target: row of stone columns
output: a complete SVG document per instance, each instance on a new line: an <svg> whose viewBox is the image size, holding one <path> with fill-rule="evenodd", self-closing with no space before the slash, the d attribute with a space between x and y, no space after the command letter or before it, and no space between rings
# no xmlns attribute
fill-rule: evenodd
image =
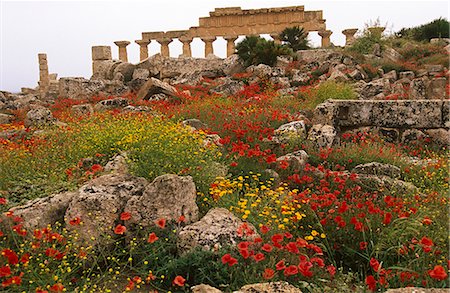
<svg viewBox="0 0 450 293"><path fill-rule="evenodd" d="M190 45L193 39L192 37L182 36L177 39L182 43L182 51L183 56L190 57L192 56L191 47ZM129 41L116 41L115 43L119 49L119 59L125 62L128 62L127 47L130 43ZM170 55L169 44L174 40L171 38L162 38L154 40L161 45L161 55L168 58ZM135 41L140 47L140 60L148 59L148 46L152 40L137 40ZM333 31L327 30L317 32L320 37L321 35L321 47L326 48L331 46L330 37ZM205 57L211 54L214 54L213 47L213 43L216 39L216 37L202 37L201 39L205 44ZM223 36L227 43L227 56L232 55L235 51L235 42L238 37L236 36ZM355 40L355 34L359 30L355 28L353 29L346 29L341 32L346 36L346 46L351 45ZM381 34L385 29L381 27L368 28L370 32ZM281 40L278 34L270 34L276 44L281 44Z"/></svg>

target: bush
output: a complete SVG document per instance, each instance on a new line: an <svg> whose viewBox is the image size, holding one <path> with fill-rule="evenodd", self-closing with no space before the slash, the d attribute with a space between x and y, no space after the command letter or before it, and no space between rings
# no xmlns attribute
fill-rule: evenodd
<svg viewBox="0 0 450 293"><path fill-rule="evenodd" d="M243 61L245 66L264 64L272 66L276 63L278 56L287 55L291 55L293 54L292 50L285 46L279 45L260 37L254 36L247 36L244 40L237 44L236 48L239 58Z"/></svg>
<svg viewBox="0 0 450 293"><path fill-rule="evenodd" d="M308 109L314 109L318 105L324 102L328 99L350 100L356 98L356 94L351 86L347 84L334 82L335 81L327 81L322 83L317 87L312 89L306 93L306 103L305 107Z"/></svg>
<svg viewBox="0 0 450 293"><path fill-rule="evenodd" d="M412 39L418 41L428 41L433 38L449 38L449 28L450 24L446 19L440 18L431 22L417 27L409 28L404 28L400 30L397 34L398 37L403 38L407 38Z"/></svg>
<svg viewBox="0 0 450 293"><path fill-rule="evenodd" d="M295 27L290 27L283 30L280 35L280 39L288 46L294 51L309 49L310 48L309 43L307 37L307 32L304 31L304 29L297 26L293 26Z"/></svg>

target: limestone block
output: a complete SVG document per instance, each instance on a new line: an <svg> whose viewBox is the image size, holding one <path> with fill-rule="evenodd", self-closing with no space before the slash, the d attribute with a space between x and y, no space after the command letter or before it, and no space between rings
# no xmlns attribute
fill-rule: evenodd
<svg viewBox="0 0 450 293"><path fill-rule="evenodd" d="M111 60L112 58L111 47L109 46L93 46L92 49L92 60Z"/></svg>

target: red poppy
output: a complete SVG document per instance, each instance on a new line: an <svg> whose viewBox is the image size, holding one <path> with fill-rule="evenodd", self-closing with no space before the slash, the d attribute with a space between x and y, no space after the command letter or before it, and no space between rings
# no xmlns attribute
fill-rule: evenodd
<svg viewBox="0 0 450 293"><path fill-rule="evenodd" d="M272 246L269 244L264 244L261 248L263 251L270 252L272 251Z"/></svg>
<svg viewBox="0 0 450 293"><path fill-rule="evenodd" d="M276 272L272 269L268 268L266 268L263 273L263 278L267 280L273 278L275 273Z"/></svg>
<svg viewBox="0 0 450 293"><path fill-rule="evenodd" d="M160 218L162 219L159 219L155 222L157 226L161 228L162 229L164 229L166 224L166 220L164 218Z"/></svg>
<svg viewBox="0 0 450 293"><path fill-rule="evenodd" d="M125 288L125 291L132 291L134 289L135 285L135 283L131 280L130 280Z"/></svg>
<svg viewBox="0 0 450 293"><path fill-rule="evenodd" d="M178 219L178 223L181 223L186 221L186 219L184 215L181 215Z"/></svg>
<svg viewBox="0 0 450 293"><path fill-rule="evenodd" d="M4 249L3 251L2 249L1 255L5 256L6 257L9 264L12 265L18 264L19 260L18 256L17 255L13 250L9 249Z"/></svg>
<svg viewBox="0 0 450 293"><path fill-rule="evenodd" d="M99 172L103 170L103 167L102 166L98 164L94 164L91 168L92 172L95 172L93 173Z"/></svg>
<svg viewBox="0 0 450 293"><path fill-rule="evenodd" d="M420 241L419 243L424 246L432 246L434 245L432 239L428 238L425 235Z"/></svg>
<svg viewBox="0 0 450 293"><path fill-rule="evenodd" d="M254 260L257 262L259 262L265 259L265 257L263 253L257 253L257 254L253 256Z"/></svg>
<svg viewBox="0 0 450 293"><path fill-rule="evenodd" d="M230 167L234 167L238 166L238 163L236 162L232 162L231 164L230 162Z"/></svg>
<svg viewBox="0 0 450 293"><path fill-rule="evenodd" d="M0 267L0 277L7 277L11 275L11 270L10 266L2 266L4 267Z"/></svg>
<svg viewBox="0 0 450 293"><path fill-rule="evenodd" d="M377 282L373 276L372 275L368 275L370 276L367 276L365 282L368 288L372 291L376 291L377 283Z"/></svg>
<svg viewBox="0 0 450 293"><path fill-rule="evenodd" d="M156 234L152 232L149 236L147 240L148 243L153 243L159 239L156 235Z"/></svg>
<svg viewBox="0 0 450 293"><path fill-rule="evenodd" d="M260 228L261 233L265 234L269 232L270 229L266 226L264 225L263 224Z"/></svg>
<svg viewBox="0 0 450 293"><path fill-rule="evenodd" d="M330 266L326 266L328 267L326 268L331 277L335 277L334 276L336 272L336 268L332 265L328 265Z"/></svg>
<svg viewBox="0 0 450 293"><path fill-rule="evenodd" d="M384 225L388 225L391 222L392 218L392 214L390 213L386 213L384 216L383 223Z"/></svg>
<svg viewBox="0 0 450 293"><path fill-rule="evenodd" d="M69 224L73 226L79 225L81 223L81 219L79 217L75 217L75 218L69 221Z"/></svg>
<svg viewBox="0 0 450 293"><path fill-rule="evenodd" d="M122 212L120 215L120 220L127 221L125 220L130 220L131 218L131 213L127 212Z"/></svg>
<svg viewBox="0 0 450 293"><path fill-rule="evenodd" d="M289 265L291 266L286 267L284 271L284 275L287 276L289 276L298 274L298 270L297 266L293 265Z"/></svg>
<svg viewBox="0 0 450 293"><path fill-rule="evenodd" d="M359 244L360 250L364 250L367 249L368 245L368 243L366 242L360 242Z"/></svg>
<svg viewBox="0 0 450 293"><path fill-rule="evenodd" d="M184 286L186 280L181 276L178 275L178 277L177 275L173 281L173 284L181 287Z"/></svg>
<svg viewBox="0 0 450 293"><path fill-rule="evenodd" d="M311 262L305 261L301 261L298 266L300 272L303 276L307 277L311 277L313 276L313 272L310 271L310 270L313 266Z"/></svg>
<svg viewBox="0 0 450 293"><path fill-rule="evenodd" d="M42 288L36 288L36 293L48 293L48 291L46 290L40 289Z"/></svg>
<svg viewBox="0 0 450 293"><path fill-rule="evenodd" d="M279 261L276 265L276 270L282 270L286 268L284 261L285 260L283 260Z"/></svg>
<svg viewBox="0 0 450 293"><path fill-rule="evenodd" d="M61 283L57 283L55 284L49 288L50 290L50 292L62 292L64 291L64 287Z"/></svg>
<svg viewBox="0 0 450 293"><path fill-rule="evenodd" d="M245 242L241 242L237 245L238 249L243 250L248 249L248 247L250 243L251 242L243 241Z"/></svg>
<svg viewBox="0 0 450 293"><path fill-rule="evenodd" d="M243 258L246 259L250 257L251 255L251 253L247 250L249 249L243 249L239 250L240 253Z"/></svg>
<svg viewBox="0 0 450 293"><path fill-rule="evenodd" d="M237 259L233 258L230 254L224 254L226 255L222 256L221 260L223 264L228 264L230 267L236 264L237 263Z"/></svg>
<svg viewBox="0 0 450 293"><path fill-rule="evenodd" d="M15 276L5 280L2 283L2 287L7 287L11 285L15 285L20 286L22 280L21 278L23 274L22 272L19 276Z"/></svg>
<svg viewBox="0 0 450 293"><path fill-rule="evenodd" d="M7 199L6 198L0 197L0 205L6 205L7 203Z"/></svg>
<svg viewBox="0 0 450 293"><path fill-rule="evenodd" d="M375 272L378 272L381 268L381 266L379 262L375 258L371 258L369 264L370 262L370 265Z"/></svg>
<svg viewBox="0 0 450 293"><path fill-rule="evenodd" d="M423 221L422 219L422 224L427 225L431 225L433 221L428 217L424 217Z"/></svg>
<svg viewBox="0 0 450 293"><path fill-rule="evenodd" d="M445 269L445 268L440 265L436 265L433 270L429 270L428 273L432 278L437 280L442 281L446 279L447 279L448 275Z"/></svg>
<svg viewBox="0 0 450 293"><path fill-rule="evenodd" d="M122 225L119 224L115 227L114 232L115 234L119 235L123 235L126 231L126 227Z"/></svg>
<svg viewBox="0 0 450 293"><path fill-rule="evenodd" d="M28 263L30 258L30 254L29 253L25 253L24 256L23 254L20 260L20 262L24 264Z"/></svg>

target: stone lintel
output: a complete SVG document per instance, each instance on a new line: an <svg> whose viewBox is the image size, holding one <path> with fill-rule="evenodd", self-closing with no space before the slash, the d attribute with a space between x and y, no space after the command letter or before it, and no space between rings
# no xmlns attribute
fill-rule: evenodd
<svg viewBox="0 0 450 293"><path fill-rule="evenodd" d="M142 39L147 40L154 40L159 38L163 38L165 36L165 32L159 31L161 32L142 32Z"/></svg>
<svg viewBox="0 0 450 293"><path fill-rule="evenodd" d="M190 32L187 30L175 30L173 31L169 31L165 32L165 37L170 38L179 38L188 34Z"/></svg>
<svg viewBox="0 0 450 293"><path fill-rule="evenodd" d="M111 47L109 46L92 46L91 51L92 49L92 60L111 60L112 58Z"/></svg>

